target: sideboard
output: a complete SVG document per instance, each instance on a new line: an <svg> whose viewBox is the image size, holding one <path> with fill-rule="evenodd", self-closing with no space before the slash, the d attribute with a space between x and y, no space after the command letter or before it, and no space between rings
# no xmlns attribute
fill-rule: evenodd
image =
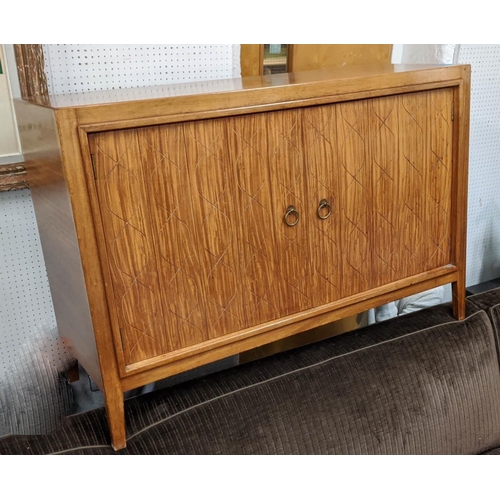
<svg viewBox="0 0 500 500"><path fill-rule="evenodd" d="M379 65L154 87L51 96L44 106L18 99L15 104L23 150L60 334L69 344L75 356L104 393L112 443L115 450L126 446L123 392L172 375L443 284L452 283L454 315L460 319L465 315L465 256L470 76L470 66Z"/></svg>

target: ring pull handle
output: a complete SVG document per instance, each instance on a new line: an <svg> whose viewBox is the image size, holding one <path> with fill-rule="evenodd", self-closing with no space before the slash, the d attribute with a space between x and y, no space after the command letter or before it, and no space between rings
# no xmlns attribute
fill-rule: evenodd
<svg viewBox="0 0 500 500"><path fill-rule="evenodd" d="M286 210L285 216L284 217L284 221L288 226L292 227L298 224L300 217L299 213L293 205L290 205Z"/></svg>
<svg viewBox="0 0 500 500"><path fill-rule="evenodd" d="M317 214L319 218L323 220L327 219L331 215L332 211L332 208L330 204L326 199L322 199L319 204L319 206L317 210ZM328 209L326 213L324 213L324 209Z"/></svg>

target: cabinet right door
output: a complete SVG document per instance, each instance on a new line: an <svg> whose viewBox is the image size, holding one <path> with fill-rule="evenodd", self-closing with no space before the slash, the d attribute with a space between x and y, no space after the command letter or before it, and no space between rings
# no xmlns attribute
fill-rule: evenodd
<svg viewBox="0 0 500 500"><path fill-rule="evenodd" d="M374 99L370 101L370 161L373 180L373 249L374 287L444 266L451 262L452 155L453 130L452 123L453 89L440 89L431 91L405 94L391 98ZM393 133L397 138L392 140Z"/></svg>
<svg viewBox="0 0 500 500"><path fill-rule="evenodd" d="M311 229L311 263L318 305L355 294L449 264L451 260L452 152L452 117L453 91L449 88L307 108L303 110L303 142L309 206L307 210L314 219ZM324 198L331 207L331 215L326 219L321 219L327 212L316 213L316 209Z"/></svg>

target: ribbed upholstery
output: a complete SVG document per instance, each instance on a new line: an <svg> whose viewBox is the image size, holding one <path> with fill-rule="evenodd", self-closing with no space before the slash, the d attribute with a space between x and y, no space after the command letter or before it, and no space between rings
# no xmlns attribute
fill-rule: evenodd
<svg viewBox="0 0 500 500"><path fill-rule="evenodd" d="M486 313L469 302L466 321L455 321L447 304L381 323L308 346L127 401L126 406L128 445L120 454L469 454L485 452L500 445L500 376L492 328ZM104 454L114 453L110 447L104 410L97 410L69 418L63 429L49 436L10 436L0 440L0 454L26 453L30 454L53 453Z"/></svg>
<svg viewBox="0 0 500 500"><path fill-rule="evenodd" d="M497 346L498 352L500 353L499 345L500 347L500 287L492 290L468 297L468 302L487 312L493 324L493 327L496 334Z"/></svg>

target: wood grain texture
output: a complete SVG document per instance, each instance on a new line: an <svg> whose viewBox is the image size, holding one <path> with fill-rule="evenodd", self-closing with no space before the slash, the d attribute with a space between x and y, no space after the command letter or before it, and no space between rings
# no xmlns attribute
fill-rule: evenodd
<svg viewBox="0 0 500 500"><path fill-rule="evenodd" d="M14 164L0 165L0 192L10 191L24 189L28 187L28 183L25 165L22 163L16 163Z"/></svg>
<svg viewBox="0 0 500 500"><path fill-rule="evenodd" d="M307 179L307 191L305 207L305 215L309 223L309 250L311 262L311 279L308 286L313 293L313 303L327 303L339 299L342 295L344 274L342 268L343 242L341 233L342 221L341 196L341 172L337 158L338 145L337 141L336 106L328 105L302 109L302 124L304 163ZM321 219L318 215L318 209L323 198L331 205L331 215L326 219ZM327 213L319 212L323 217Z"/></svg>
<svg viewBox="0 0 500 500"><path fill-rule="evenodd" d="M117 133L112 132L91 137L90 145L94 159L97 178L96 182L113 287L114 308L116 308L119 319L119 328L126 365L162 354L167 350L161 297L161 287L158 274L158 264L154 249L153 237L147 201L148 197L141 160L137 131L126 131Z"/></svg>
<svg viewBox="0 0 500 500"><path fill-rule="evenodd" d="M290 60L290 71L298 72L314 70L339 66L360 65L366 65L376 63L390 63L392 52L392 45L388 44L294 44Z"/></svg>
<svg viewBox="0 0 500 500"><path fill-rule="evenodd" d="M234 202L234 173L230 163L228 146L227 127L224 120L189 122L185 126L186 155L189 160L193 201L193 215L198 233L198 251L201 265L203 285L205 292L205 311L209 338L214 338L244 328L245 322L244 306L241 300L241 277L236 229L239 223Z"/></svg>
<svg viewBox="0 0 500 500"><path fill-rule="evenodd" d="M160 280L160 295L163 307L165 348L165 353L208 340L205 306L205 291L197 245L199 228L195 223L193 215L193 195L191 189L191 170L186 153L184 127L180 124L138 130L139 146L141 150L142 166L146 180L147 202Z"/></svg>
<svg viewBox="0 0 500 500"><path fill-rule="evenodd" d="M405 194L401 198L400 213L398 229L402 239L401 252L409 273L414 274L424 267L428 266L426 261L427 239L425 191L422 187L427 185L428 180L427 162L428 146L426 142L427 134L427 99L423 99L418 93L412 93L401 96L400 101L399 125L400 173L401 191Z"/></svg>
<svg viewBox="0 0 500 500"><path fill-rule="evenodd" d="M377 99L373 99L368 102L369 125L368 129L369 157L368 165L372 176L373 199L372 212L371 253L372 286L379 286L405 277L409 275L401 250L401 232L402 228L399 224L400 207L406 196L400 185L401 160L398 145L399 129L398 124L399 110L397 97L386 97Z"/></svg>
<svg viewBox="0 0 500 500"><path fill-rule="evenodd" d="M80 351L85 353L85 345L92 346L89 336L93 331L75 332L71 339L75 348L75 354L92 378L96 381L104 395L106 409L112 445L117 449L123 448L126 442L123 394L120 387L120 366L117 361L117 343L113 341L110 317L115 311L107 300L102 262L105 262L97 242L101 240L100 221L93 217L92 208L97 206L95 190L90 189L93 185L90 181L91 172L88 139L80 135L77 126L75 110L56 110L56 120L61 152L64 181L64 187L69 194L71 206L67 208L67 216L72 213L80 252L80 261L84 278L98 358L88 356L87 361L81 358ZM92 374L95 366L101 368L96 380ZM73 322L78 321L78 317L68 315ZM82 146L86 154L82 155ZM64 293L64 286L60 289Z"/></svg>
<svg viewBox="0 0 500 500"><path fill-rule="evenodd" d="M341 222L341 236L343 252L342 269L343 279L341 296L344 297L367 290L372 284L372 275L370 243L373 237L371 229L371 205L372 201L371 174L368 164L368 117L366 101L355 101L336 105L337 137L338 144L337 161L340 171L340 203L342 211Z"/></svg>
<svg viewBox="0 0 500 500"><path fill-rule="evenodd" d="M287 110L278 113L274 112L267 115L268 160L271 177L270 181L273 203L270 209L273 214L274 232L276 240L275 255L276 268L275 270L278 286L280 316L286 316L306 309L312 303L314 291L310 288L311 273L309 247L309 234L310 218L306 212L306 179L303 160L301 129L301 115L299 110ZM299 222L291 227L285 223L284 217L289 206L294 206L299 215Z"/></svg>
<svg viewBox="0 0 500 500"><path fill-rule="evenodd" d="M159 356L349 296L449 264L449 222L438 215L451 205L450 170L439 166L450 163L451 130L439 121L444 106L451 114L451 89L276 112L93 135L92 141L98 179L104 174L106 193L100 195L110 263L115 270L111 273L121 319L117 327L126 356L124 368ZM282 219L287 207L293 205L301 216L298 225L290 227ZM129 343L134 348L151 338L158 340L135 357L126 350ZM318 205L324 198L331 204L332 215L324 220L318 217ZM135 286L146 286L148 293L130 293L130 285L117 277L125 271ZM137 278L142 272L153 277L149 284ZM110 213L117 226L107 224ZM124 298L130 298L130 304L123 309ZM123 168L124 176L112 177ZM436 253L443 257L433 264ZM142 249L136 256L130 250ZM132 219L141 221L136 228ZM128 215L121 212L127 206Z"/></svg>
<svg viewBox="0 0 500 500"><path fill-rule="evenodd" d="M471 70L470 66L461 67L463 79L461 84L454 89L454 111L453 140L452 152L453 158L452 185L451 227L452 241L451 246L452 262L458 266L458 280L452 284L453 308L455 317L461 319L465 318L466 252L467 217L467 197L468 175L470 108L470 88Z"/></svg>
<svg viewBox="0 0 500 500"><path fill-rule="evenodd" d="M48 105L50 101L45 72L45 65L43 51L43 46L39 44L14 44L14 49L19 80L22 98L27 101L43 105Z"/></svg>
<svg viewBox="0 0 500 500"><path fill-rule="evenodd" d="M333 322L398 299L456 281L458 274L453 266L443 268L405 279L395 284L386 285L336 302L327 306L318 308L313 311L305 311L281 320L262 325L257 329L250 330L212 340L204 345L157 360L153 363L142 363L133 369L130 375L122 380L122 387L124 391L129 390L178 373L242 352Z"/></svg>
<svg viewBox="0 0 500 500"><path fill-rule="evenodd" d="M55 108L73 108L77 110L80 125L105 124L119 128L115 123L128 120L149 120L149 125L157 118L165 120L170 116L175 116L175 121L182 121L183 115L206 113L203 118L214 117L223 110L230 110L229 114L246 113L259 107L274 106L280 109L287 106L308 105L304 100L342 100L409 92L423 86L434 88L459 85L462 80L462 66L404 65L362 65L323 70L281 74L212 82L200 82L198 91L193 96L193 83L131 89L117 89L110 91L97 91L71 95L52 95L47 106Z"/></svg>
<svg viewBox="0 0 500 500"><path fill-rule="evenodd" d="M259 114L228 119L229 149L231 168L235 176L235 185L234 198L236 205L237 222L235 226L239 248L241 273L241 290L245 313L245 326L248 327L272 320L280 316L279 286L276 274L276 238L274 232L275 219L280 218L280 214L276 213L272 199L271 174L268 150L268 133L266 117Z"/></svg>
<svg viewBox="0 0 500 500"><path fill-rule="evenodd" d="M452 178L452 127L452 113L453 91L448 89L427 93L429 114L428 119L428 182L426 191L427 197L427 211L428 243L430 247L428 251L428 263L430 269L451 262L451 210L452 198L451 194Z"/></svg>
<svg viewBox="0 0 500 500"><path fill-rule="evenodd" d="M73 335L75 351L87 371L95 371L105 395L112 439L116 448L125 446L123 391L347 317L378 305L447 283L452 283L454 314L463 317L465 296L465 238L466 224L469 67L388 67L375 69L360 68L237 80L225 90L206 90L194 95L169 95L173 88L159 90L131 91L131 100L122 103L123 91L78 97L76 102L62 99L54 111L20 101L15 105L25 117L25 142L34 180L39 179L41 232L61 241L59 231L71 236L68 249L47 239L42 241L50 282L59 288L53 292L67 309L57 316ZM287 206L294 205L300 214L299 224L291 228L283 222ZM322 198L331 203L332 216L322 221L316 210ZM82 311L90 328L73 329ZM64 283L62 275L75 275L75 282ZM91 151L94 155L97 181L92 170ZM48 126L31 121L36 115ZM72 285L80 292L71 295Z"/></svg>
<svg viewBox="0 0 500 500"><path fill-rule="evenodd" d="M264 49L262 44L241 44L240 53L241 76L244 77L261 75L263 71L263 51Z"/></svg>

